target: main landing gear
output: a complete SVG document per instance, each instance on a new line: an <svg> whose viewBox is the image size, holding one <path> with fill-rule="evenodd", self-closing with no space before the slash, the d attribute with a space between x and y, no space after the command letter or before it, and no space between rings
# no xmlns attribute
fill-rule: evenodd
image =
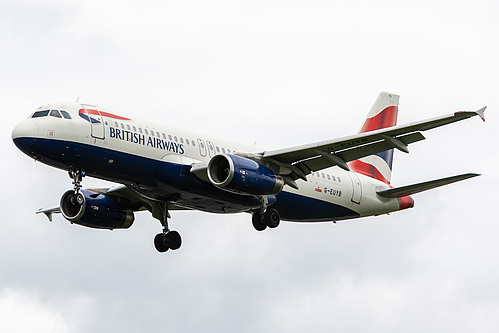
<svg viewBox="0 0 499 333"><path fill-rule="evenodd" d="M260 210L253 213L252 218L252 223L254 228L258 231L264 231L267 227L272 228L276 228L280 223L280 216L277 210L268 206L268 201L266 196L261 196L260 201L262 202L262 206Z"/></svg>
<svg viewBox="0 0 499 333"><path fill-rule="evenodd" d="M154 205L153 210L153 217L159 219L163 227L163 232L156 235L154 239L154 244L157 251L162 253L168 251L169 249L176 250L180 248L182 241L180 234L176 231L170 230L168 226L168 218L171 217L168 211L168 202L159 202Z"/></svg>
<svg viewBox="0 0 499 333"><path fill-rule="evenodd" d="M280 223L280 217L278 211L272 208L268 208L263 214L259 211L253 213L252 220L253 227L258 231L264 231L267 227L272 228L276 228Z"/></svg>

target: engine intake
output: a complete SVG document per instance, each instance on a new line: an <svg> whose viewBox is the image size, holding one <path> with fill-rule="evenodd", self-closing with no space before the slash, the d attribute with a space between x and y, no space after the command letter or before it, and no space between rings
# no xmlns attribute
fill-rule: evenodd
<svg viewBox="0 0 499 333"><path fill-rule="evenodd" d="M61 214L70 222L88 227L102 229L124 229L128 228L133 224L134 218L133 212L111 198L102 194L96 193L83 189L76 196L73 190L69 190L63 194L60 203Z"/></svg>
<svg viewBox="0 0 499 333"><path fill-rule="evenodd" d="M208 177L213 185L230 192L257 195L266 195L277 194L282 191L284 184L282 177L277 175L269 168L248 158L230 154L220 154L213 157L208 164Z"/></svg>

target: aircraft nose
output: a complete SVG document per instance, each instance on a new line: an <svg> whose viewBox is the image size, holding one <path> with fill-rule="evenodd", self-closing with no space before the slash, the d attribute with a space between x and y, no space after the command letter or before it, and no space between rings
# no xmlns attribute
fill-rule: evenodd
<svg viewBox="0 0 499 333"><path fill-rule="evenodd" d="M13 130L12 133L12 139L14 140L18 138L27 137L34 137L38 135L38 125L32 121L28 120L25 120L17 125Z"/></svg>

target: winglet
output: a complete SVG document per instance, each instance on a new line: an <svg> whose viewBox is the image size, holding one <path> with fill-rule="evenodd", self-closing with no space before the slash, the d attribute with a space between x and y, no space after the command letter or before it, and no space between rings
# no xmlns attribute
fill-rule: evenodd
<svg viewBox="0 0 499 333"><path fill-rule="evenodd" d="M477 113L484 122L486 121L485 119L484 112L487 107L486 106L476 111L476 115Z"/></svg>

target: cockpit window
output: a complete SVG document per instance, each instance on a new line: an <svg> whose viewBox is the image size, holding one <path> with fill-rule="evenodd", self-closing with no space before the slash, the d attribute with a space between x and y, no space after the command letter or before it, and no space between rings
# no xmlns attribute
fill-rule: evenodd
<svg viewBox="0 0 499 333"><path fill-rule="evenodd" d="M48 116L49 112L49 110L44 110L40 111L37 111L33 114L31 118L35 118Z"/></svg>
<svg viewBox="0 0 499 333"><path fill-rule="evenodd" d="M71 119L71 117L68 112L64 111L65 110L60 110L60 112L65 119Z"/></svg>
<svg viewBox="0 0 499 333"><path fill-rule="evenodd" d="M40 110L42 111L37 111L32 114L31 118L36 118L49 116L59 118L72 119L70 115L67 111L61 110Z"/></svg>
<svg viewBox="0 0 499 333"><path fill-rule="evenodd" d="M59 111L55 110L51 110L50 112L50 116L60 118L62 118L61 113L60 115Z"/></svg>

